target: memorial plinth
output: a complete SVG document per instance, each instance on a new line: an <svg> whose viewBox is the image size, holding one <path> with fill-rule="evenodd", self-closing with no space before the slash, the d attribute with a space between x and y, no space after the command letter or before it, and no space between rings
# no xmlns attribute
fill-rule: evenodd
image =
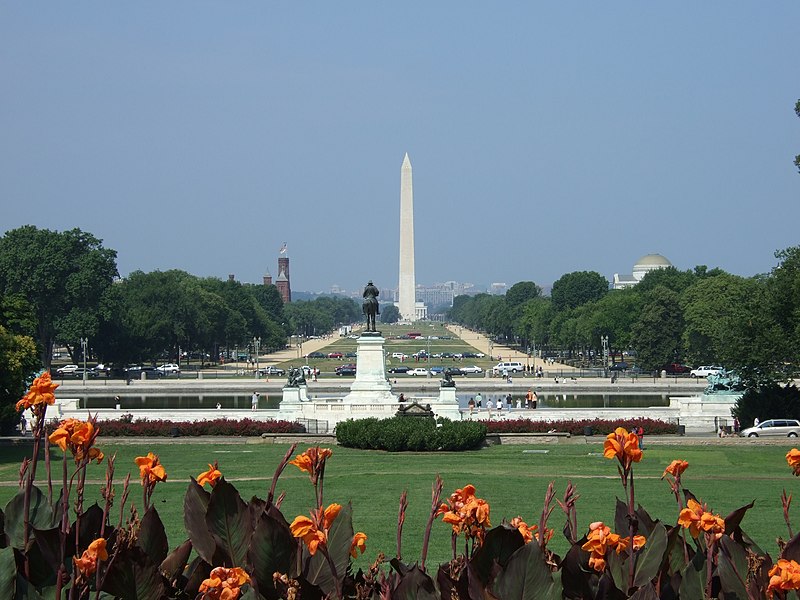
<svg viewBox="0 0 800 600"><path fill-rule="evenodd" d="M391 386L386 377L384 349L385 340L379 332L363 332L357 341L356 376L348 395L344 397L343 402L363 404L387 403L396 404L398 399L391 393Z"/></svg>

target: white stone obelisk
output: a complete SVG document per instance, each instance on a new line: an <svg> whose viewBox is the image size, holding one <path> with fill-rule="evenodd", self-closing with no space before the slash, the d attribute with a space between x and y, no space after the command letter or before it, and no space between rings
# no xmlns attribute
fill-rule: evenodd
<svg viewBox="0 0 800 600"><path fill-rule="evenodd" d="M400 219L399 274L398 301L398 308L401 320L412 322L416 320L415 310L416 306L415 281L414 235L413 206L412 167L407 153L406 152L401 169Z"/></svg>

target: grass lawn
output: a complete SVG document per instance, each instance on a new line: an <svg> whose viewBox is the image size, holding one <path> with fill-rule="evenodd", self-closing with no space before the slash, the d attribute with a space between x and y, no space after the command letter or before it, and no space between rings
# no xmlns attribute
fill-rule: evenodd
<svg viewBox="0 0 800 600"><path fill-rule="evenodd" d="M356 566L364 566L381 550L389 557L394 555L398 500L402 490L408 489L409 509L404 529L403 556L409 563L418 560L424 528L431 501L431 486L437 472L444 478L444 496L469 483L477 487L477 495L490 503L492 525L520 514L529 524L537 522L547 484L553 480L560 498L569 479L577 486L579 527L583 532L593 520L613 523L614 497L623 495L615 462L603 458L601 440L596 444L572 444L537 446L497 446L471 452L427 454L404 453L394 454L335 448L325 473L325 502L354 503L354 528L368 534L366 558L359 559ZM743 528L765 550L776 556L775 537L787 537L780 501L781 489L791 493L800 486L800 481L793 477L784 457L790 446L716 447L712 446L662 447L645 448L644 460L635 467L637 499L654 517L671 524L677 520L677 507L666 483L659 478L671 460L681 458L691 463L684 477L684 485L722 516L752 500L756 502L743 521ZM117 482L134 466L133 457L155 451L168 472L169 481L157 487L154 502L166 526L172 548L184 540L182 504L188 478L206 470L208 462L218 460L224 476L236 486L243 498L266 496L274 468L288 447L256 444L212 446L201 443L160 444L148 446L116 445L109 439L100 445L107 454L117 452ZM290 464L279 482L278 491L287 491L282 511L289 522L298 514L306 514L312 503L312 489L307 476ZM428 563L448 561L450 549L449 527L439 520L434 526ZM0 457L0 483L17 482L22 450L4 448ZM565 520L557 506L549 525L557 531L550 546L562 555L567 547L561 532ZM0 507L4 506L17 490L13 485L0 486ZM96 481L103 476L104 466L90 466L89 478ZM93 484L87 492L87 506L99 496L99 486ZM142 504L139 481L129 497L137 505ZM794 506L795 530L800 526L797 510Z"/></svg>

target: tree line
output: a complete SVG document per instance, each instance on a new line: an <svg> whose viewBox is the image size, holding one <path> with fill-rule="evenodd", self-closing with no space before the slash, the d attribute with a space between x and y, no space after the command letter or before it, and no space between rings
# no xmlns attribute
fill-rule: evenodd
<svg viewBox="0 0 800 600"><path fill-rule="evenodd" d="M543 296L541 289L532 282L520 282L511 287L504 296L481 295L456 297L449 315L451 320L523 347L572 356L602 355L602 337L607 337L611 353L626 351L635 353L637 365L645 371L659 370L669 363L718 364L736 370L747 386L786 381L795 375L800 345L800 246L776 252L777 265L767 274L750 277L740 277L720 270L699 266L685 272L673 267L651 271L634 288L610 290L607 280L600 273L583 271L566 274L553 284L550 297Z"/></svg>

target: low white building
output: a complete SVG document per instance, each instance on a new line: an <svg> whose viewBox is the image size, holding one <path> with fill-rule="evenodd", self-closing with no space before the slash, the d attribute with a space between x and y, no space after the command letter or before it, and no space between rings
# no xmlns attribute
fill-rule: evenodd
<svg viewBox="0 0 800 600"><path fill-rule="evenodd" d="M650 271L672 267L672 263L662 255L658 254L647 254L639 259L634 266L631 274L621 274L615 273L613 279L613 289L623 289L632 287L638 284L645 275Z"/></svg>

